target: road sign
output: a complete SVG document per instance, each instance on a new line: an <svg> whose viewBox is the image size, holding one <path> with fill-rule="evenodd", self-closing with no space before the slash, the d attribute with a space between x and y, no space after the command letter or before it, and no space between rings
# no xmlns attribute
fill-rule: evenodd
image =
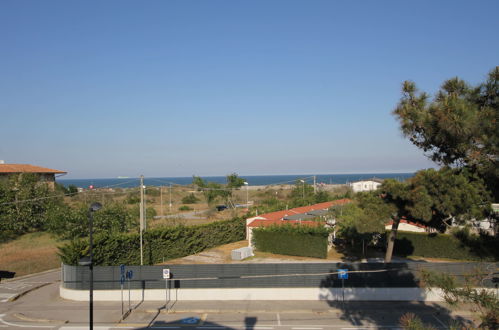
<svg viewBox="0 0 499 330"><path fill-rule="evenodd" d="M120 274L123 276L125 273L125 266L126 265L122 264L120 266Z"/></svg>
<svg viewBox="0 0 499 330"><path fill-rule="evenodd" d="M182 319L180 323L183 324L196 324L198 323L200 319L196 317L188 317L190 318L186 318Z"/></svg>
<svg viewBox="0 0 499 330"><path fill-rule="evenodd" d="M133 277L133 272L134 271L130 270L126 272L126 278L128 279L132 279Z"/></svg>
<svg viewBox="0 0 499 330"><path fill-rule="evenodd" d="M125 281L125 275L121 275L120 280L120 285L123 285Z"/></svg>
<svg viewBox="0 0 499 330"><path fill-rule="evenodd" d="M338 269L338 278L341 279L348 279L348 269Z"/></svg>
<svg viewBox="0 0 499 330"><path fill-rule="evenodd" d="M169 279L170 277L170 269L163 269L163 279Z"/></svg>

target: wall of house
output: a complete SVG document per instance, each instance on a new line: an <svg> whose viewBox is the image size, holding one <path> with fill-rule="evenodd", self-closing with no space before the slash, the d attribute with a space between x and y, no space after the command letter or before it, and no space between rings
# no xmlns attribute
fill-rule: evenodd
<svg viewBox="0 0 499 330"><path fill-rule="evenodd" d="M373 181L358 181L360 182L355 182L350 184L351 188L352 188L353 192L358 192L376 190L381 184L381 183Z"/></svg>
<svg viewBox="0 0 499 330"><path fill-rule="evenodd" d="M402 223L399 223L398 231L415 232L426 232L425 228L419 227L414 225L401 222ZM391 224L385 226L385 229L390 230L392 229L392 225Z"/></svg>

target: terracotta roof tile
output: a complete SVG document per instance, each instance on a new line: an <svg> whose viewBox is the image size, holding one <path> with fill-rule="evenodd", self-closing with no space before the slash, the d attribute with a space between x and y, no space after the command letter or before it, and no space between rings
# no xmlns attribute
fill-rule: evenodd
<svg viewBox="0 0 499 330"><path fill-rule="evenodd" d="M315 221L283 220L284 217L293 215L298 214L304 214L311 211L318 210L322 210L327 209L335 205L341 205L346 204L352 201L349 199L342 199L340 200L330 201L307 206L294 208L282 211L278 211L264 214L254 217L247 219L252 221L246 226L253 227L268 226L274 224L295 223L299 223L307 225L313 225L315 226L319 223Z"/></svg>
<svg viewBox="0 0 499 330"><path fill-rule="evenodd" d="M44 173L63 174L68 172L52 169L42 167L26 164L0 164L0 173Z"/></svg>

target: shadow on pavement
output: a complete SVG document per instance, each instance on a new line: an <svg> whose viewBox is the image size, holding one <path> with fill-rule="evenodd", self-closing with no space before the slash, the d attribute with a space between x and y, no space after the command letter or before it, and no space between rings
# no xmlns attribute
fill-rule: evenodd
<svg viewBox="0 0 499 330"><path fill-rule="evenodd" d="M473 322L460 316L452 315L452 311L441 304L428 302L424 302L425 295L423 290L417 290L421 286L420 279L416 277L414 267L410 268L408 263L389 263L385 264L375 263L337 263L338 269L348 269L348 279L341 280L336 273L321 281L320 288L325 289L318 299L327 300L331 307L340 311L340 319L348 322L354 326L375 326L381 328L400 324L400 318L408 313L412 313L419 317L425 324L440 328L447 328L451 325L460 325L465 328L474 328ZM382 288L390 288L395 296L386 297L386 301L354 301L358 299L366 300L366 296L376 298ZM412 288L416 290L409 290L405 297L401 296L405 293L397 290L402 288ZM411 301L403 301L404 298Z"/></svg>
<svg viewBox="0 0 499 330"><path fill-rule="evenodd" d="M0 270L0 283L2 279L7 279L14 278L14 277L16 273L14 272L2 270Z"/></svg>

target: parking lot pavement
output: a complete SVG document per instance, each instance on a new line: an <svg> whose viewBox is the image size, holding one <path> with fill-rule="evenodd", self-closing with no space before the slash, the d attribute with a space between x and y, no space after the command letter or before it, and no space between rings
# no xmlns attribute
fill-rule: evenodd
<svg viewBox="0 0 499 330"><path fill-rule="evenodd" d="M51 270L49 271L18 278L8 279L3 279L0 283L0 303L5 303L14 300L20 296L44 286L48 285L52 283L58 282L60 278L60 270Z"/></svg>

